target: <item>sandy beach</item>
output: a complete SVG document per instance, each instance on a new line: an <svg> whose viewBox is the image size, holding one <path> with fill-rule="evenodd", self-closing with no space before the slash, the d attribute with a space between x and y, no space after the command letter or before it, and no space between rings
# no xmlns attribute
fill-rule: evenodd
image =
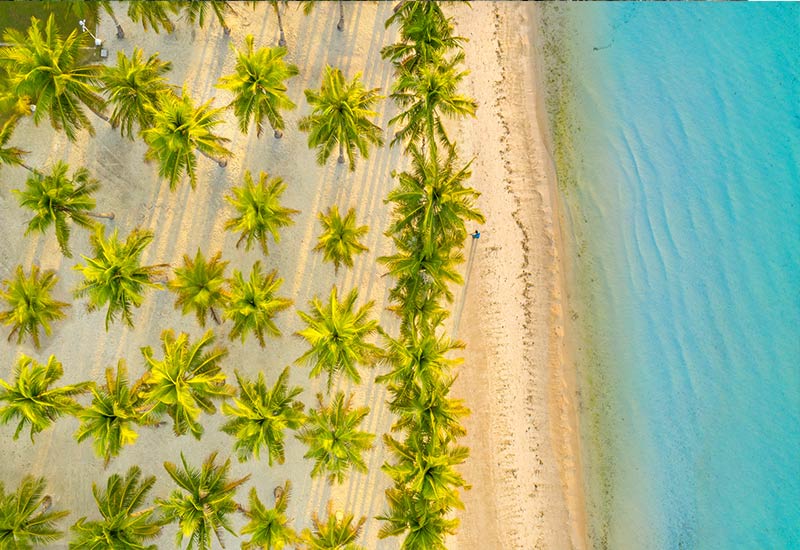
<svg viewBox="0 0 800 550"><path fill-rule="evenodd" d="M472 449L462 472L473 488L465 493L460 530L447 546L454 549L579 549L587 548L573 371L564 344L563 315L566 310L555 176L547 145L536 43L537 6L520 2L474 2L471 6L449 5L458 34L469 39L464 47L469 74L461 91L479 101L478 117L449 126L463 159L473 158L471 185L482 193L478 205L488 219L475 246L473 262L463 264L468 285L455 291L453 330L467 345L455 392L472 409L463 443ZM291 60L301 71L289 84L289 94L299 108L287 114L284 139L241 134L230 110L220 128L235 156L224 170L201 156L195 191L185 182L172 193L153 165L143 163L145 144L139 139L131 143L91 113L97 136L83 135L73 144L46 123L37 128L28 119L21 123L11 143L29 151L27 164L45 168L61 158L73 167L85 166L103 185L95 197L100 211L115 211L116 219L105 224L126 235L136 226L154 231L156 238L143 257L146 263L180 265L183 254L222 252L230 267L247 273L257 259L284 279L281 294L293 298L294 308L306 310L313 295L326 296L333 284L343 290L358 287L361 301L374 300L373 314L389 334L397 333L398 320L387 310L389 282L375 266L376 257L391 253L391 241L383 235L389 223L389 207L382 202L395 183L389 174L407 165L400 148L379 147L351 173L333 161L319 167L296 122L309 111L302 90L317 87L325 63L340 67L348 78L360 71L367 88L378 87L388 96L393 78L392 66L381 59L379 50L394 40L394 29L384 29L392 3L346 2L344 33L336 31L336 3L319 3L308 17L292 4L283 17ZM173 486L161 463L179 461L181 451L196 465L212 451L231 457L232 439L218 430L224 418L219 414L200 417L206 431L201 441L172 435L170 427L140 429L140 439L105 468L88 443L79 445L72 440L79 421L65 418L31 442L25 434L12 443L13 425L0 427L1 480L10 488L25 474L46 476L56 506L73 511L61 527L96 513L90 486L135 464L159 479L151 496L166 496ZM0 376L8 380L20 351L43 361L52 353L64 364L63 384L101 378L103 371L125 357L132 379L144 371L140 347L150 345L160 357L160 332L170 327L196 338L204 332L192 317L183 317L173 307L174 296L166 291L151 291L136 314L134 331L118 322L104 331L104 311L87 313L84 300L73 300L67 316L37 351L28 343L17 346L0 339ZM111 21L103 20L100 30L113 62L119 49L130 55L134 46L173 62L170 82L185 87L198 103L213 98L219 108L231 100L229 93L213 87L220 76L231 72L235 60L228 43L241 45L246 34L254 34L257 46L276 44L278 35L273 9L263 4L254 12L242 3L230 20L230 39L215 22L201 30L179 20L173 35L145 32L117 10L127 35L117 41ZM233 456L233 475L253 475L237 497L243 502L251 485L265 498L288 477L294 485L288 513L299 530L309 525L312 512L323 514L328 503L367 518L360 542L367 548L398 548L399 539L377 539L389 479L379 468L388 456L379 440L367 459L369 474L352 474L341 487L310 479L311 463L302 459L305 447L287 436L286 463L268 468L265 461L239 464ZM22 236L28 216L8 190L21 187L28 174L21 168L2 167L0 197L0 279L8 278L17 264L58 270L56 298L68 301L81 275L71 268L90 252L86 232L75 228L70 242L75 259L62 257L53 234ZM236 236L222 229L232 210L223 198L248 170L282 177L289 185L282 204L302 211L265 258L260 250L235 249ZM227 341L229 325L213 328L230 353L223 364L232 379L234 369L249 377L264 369L268 383L305 351L305 342L292 335L302 324L292 309L276 317L284 336L260 349L255 339ZM369 225L368 252L356 258L354 269L335 271L312 250L320 231L316 213L332 205L356 208L358 223ZM373 373L365 373L361 387L342 382L337 388L355 393L355 404L372 408L365 428L379 436L391 426L384 387L373 382ZM325 381L308 379L308 368L292 366L290 383L305 388L301 398L309 407ZM397 108L389 99L380 104L377 124L386 129ZM157 544L170 548L176 527L167 526ZM225 535L228 548L239 544L232 535ZM245 521L237 515L232 524L239 530Z"/></svg>

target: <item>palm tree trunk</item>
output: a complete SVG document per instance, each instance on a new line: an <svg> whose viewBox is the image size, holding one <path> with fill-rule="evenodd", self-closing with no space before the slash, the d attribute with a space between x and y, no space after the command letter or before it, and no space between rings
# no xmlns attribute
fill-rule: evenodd
<svg viewBox="0 0 800 550"><path fill-rule="evenodd" d="M338 0L338 3L340 15L339 20L337 24L337 30L341 32L342 31L344 30L344 15L343 0Z"/></svg>
<svg viewBox="0 0 800 550"><path fill-rule="evenodd" d="M115 219L115 215L114 212L101 213L91 212L87 212L87 215L93 218L98 219L107 219L111 220Z"/></svg>
<svg viewBox="0 0 800 550"><path fill-rule="evenodd" d="M207 158L215 162L221 167L226 167L228 162L228 160L223 158L223 159L215 157L205 152L198 148L197 147L196 151Z"/></svg>
<svg viewBox="0 0 800 550"><path fill-rule="evenodd" d="M213 307L209 307L212 319L214 320L217 325L221 325L221 322L218 316L218 315Z"/></svg>
<svg viewBox="0 0 800 550"><path fill-rule="evenodd" d="M40 175L41 175L41 172L40 172L34 168L28 165L23 162L20 162L19 165L20 166L24 168L33 174Z"/></svg>
<svg viewBox="0 0 800 550"><path fill-rule="evenodd" d="M277 1L274 5L274 7L278 22L280 36L279 37L278 46L285 47L287 43L285 38L283 26L282 21L282 17L280 13L280 9Z"/></svg>
<svg viewBox="0 0 800 550"><path fill-rule="evenodd" d="M106 122L108 122L112 127L113 128L113 124L111 124L110 118L99 110L97 110L90 105L86 104L87 107L97 116Z"/></svg>
<svg viewBox="0 0 800 550"><path fill-rule="evenodd" d="M116 27L116 37L119 39L124 39L125 35L124 30L116 17L112 7L108 6L106 10L112 19Z"/></svg>
<svg viewBox="0 0 800 550"><path fill-rule="evenodd" d="M343 165L345 161L343 151L343 145L340 141L339 146L339 150L338 163Z"/></svg>

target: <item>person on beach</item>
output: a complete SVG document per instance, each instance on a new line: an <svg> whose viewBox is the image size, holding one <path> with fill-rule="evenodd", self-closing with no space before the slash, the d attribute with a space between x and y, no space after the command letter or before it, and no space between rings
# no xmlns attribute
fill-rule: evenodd
<svg viewBox="0 0 800 550"><path fill-rule="evenodd" d="M477 239L480 238L480 232L476 229L471 235L473 239Z"/></svg>

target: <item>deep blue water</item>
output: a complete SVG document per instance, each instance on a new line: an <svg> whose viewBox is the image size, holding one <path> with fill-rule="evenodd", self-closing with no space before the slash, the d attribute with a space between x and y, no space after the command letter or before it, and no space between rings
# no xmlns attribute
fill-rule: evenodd
<svg viewBox="0 0 800 550"><path fill-rule="evenodd" d="M565 192L565 206L576 234L575 263L583 307L579 321L597 354L581 362L583 435L588 461L586 470L594 546L618 549L800 549L800 58L800 4L633 4L578 5L566 7L577 34L570 35L575 55L570 66L576 93L572 108L580 127L573 139L577 182Z"/></svg>

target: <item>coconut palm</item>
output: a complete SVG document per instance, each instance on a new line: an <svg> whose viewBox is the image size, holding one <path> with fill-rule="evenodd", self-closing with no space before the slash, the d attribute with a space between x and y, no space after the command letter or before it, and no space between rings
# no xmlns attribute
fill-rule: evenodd
<svg viewBox="0 0 800 550"><path fill-rule="evenodd" d="M39 327L43 329L46 335L50 336L52 332L50 322L64 318L65 314L62 310L71 304L52 299L51 292L58 280L54 270L46 270L42 272L38 266L32 264L30 276L26 276L22 266L18 265L13 279L3 281L5 289L0 289L0 300L10 308L5 310L0 310L0 322L12 327L8 337L9 342L16 335L18 345L29 335L32 339L35 347L39 349Z"/></svg>
<svg viewBox="0 0 800 550"><path fill-rule="evenodd" d="M146 402L149 410L156 414L165 412L173 419L173 430L176 435L183 435L188 431L199 440L204 430L202 426L197 420L201 412L213 415L216 411L214 400L232 396L236 390L226 383L226 377L219 364L227 354L227 350L219 346L207 351L205 350L215 342L213 332L209 331L193 344L189 341L189 334L181 333L176 337L173 330L167 329L161 334L163 358L159 360L155 358L152 348L148 346L141 349L148 370L142 378L143 388L142 397Z"/></svg>
<svg viewBox="0 0 800 550"><path fill-rule="evenodd" d="M363 517L356 522L353 514L339 511L333 512L331 503L329 502L326 519L321 521L316 512L312 513L312 529L305 529L302 534L303 550L364 550L364 547L355 543L367 518Z"/></svg>
<svg viewBox="0 0 800 550"><path fill-rule="evenodd" d="M108 98L109 104L114 107L109 121L114 128L119 128L122 135L133 139L135 124L142 130L152 126L159 98L163 94L170 93L172 89L163 76L173 68L171 62L161 60L156 53L145 59L142 49L135 47L130 58L122 51L118 51L116 66L105 67L100 76L100 89Z"/></svg>
<svg viewBox="0 0 800 550"><path fill-rule="evenodd" d="M447 518L446 512L430 509L426 500L420 497L419 493L390 487L386 492L390 510L389 514L376 518L387 523L379 530L378 537L382 539L407 533L400 547L401 550L447 550L445 543L446 536L455 534L459 522L458 518Z"/></svg>
<svg viewBox="0 0 800 550"><path fill-rule="evenodd" d="M352 395L346 398L344 392L338 392L329 405L324 405L322 393L317 394L318 407L310 411L305 425L297 435L298 439L309 447L304 457L315 461L311 474L312 479L327 473L328 482L343 483L349 470L355 470L363 473L367 472L367 467L361 455L373 447L374 434L357 429L369 412L369 407L352 407Z"/></svg>
<svg viewBox="0 0 800 550"><path fill-rule="evenodd" d="M219 465L215 463L217 453L213 452L207 457L199 470L189 465L181 452L182 469L169 462L164 462L164 467L180 489L173 490L168 499L155 500L162 512L166 522L179 522L179 528L176 538L177 546L181 546L185 537L189 537L188 549L207 550L211 548L212 532L222 546L221 532L223 528L234 535L228 516L237 510L238 506L234 499L237 488L248 480L250 476L239 479L229 479L230 459Z"/></svg>
<svg viewBox="0 0 800 550"><path fill-rule="evenodd" d="M20 148L12 146L7 146L10 140L16 125L16 117L12 117L5 122L0 129L0 166L4 165L13 166L19 166L23 165L23 156L29 152ZM0 78L2 78L2 73L0 73Z"/></svg>
<svg viewBox="0 0 800 550"><path fill-rule="evenodd" d="M156 544L145 545L146 541L156 538L160 534L162 527L154 506L143 508L148 495L156 480L155 476L142 477L141 469L137 466L131 466L124 476L113 474L108 479L104 490L93 483L92 493L103 520L87 521L86 517L80 518L70 529L76 534L68 546L72 550L157 550Z"/></svg>
<svg viewBox="0 0 800 550"><path fill-rule="evenodd" d="M182 6L188 20L192 25L197 24L203 29L207 13L210 10L217 19L226 35L230 34L230 29L227 25L225 19L225 14L235 12L228 1L224 0L186 0Z"/></svg>
<svg viewBox="0 0 800 550"><path fill-rule="evenodd" d="M467 234L465 224L467 220L482 223L486 220L475 204L480 193L465 185L471 175L470 166L471 162L461 167L456 166L458 159L454 148L449 149L446 157L439 159L425 156L419 148L413 144L408 147L412 158L412 169L398 174L398 186L391 191L384 202L394 204L393 222L387 233L398 235L410 229L421 240L423 248L429 251L435 248L461 246Z"/></svg>
<svg viewBox="0 0 800 550"><path fill-rule="evenodd" d="M78 130L85 129L94 134L93 127L80 104L95 112L101 112L105 101L97 94L96 84L102 68L98 65L85 65L80 51L86 36L73 31L64 39L58 34L52 13L43 29L40 20L33 18L26 34L14 29L7 29L2 40L9 45L0 49L0 65L5 65L9 79L9 88L15 96L36 107L32 118L37 125L45 116L49 117L53 128L64 131L70 141L75 141Z"/></svg>
<svg viewBox="0 0 800 550"><path fill-rule="evenodd" d="M392 431L403 431L437 439L444 443L450 443L453 439L466 435L466 431L460 422L461 418L468 416L470 412L462 399L455 399L447 397L456 378L450 377L427 389L417 382L400 393L397 386L391 386L389 390L393 397L389 404L390 411L398 418L392 426Z"/></svg>
<svg viewBox="0 0 800 550"><path fill-rule="evenodd" d="M85 168L77 168L70 177L67 173L70 166L58 160L49 174L36 172L27 177L24 190L12 190L22 207L30 210L35 214L28 222L25 235L35 232L44 233L52 225L55 229L56 237L63 254L67 257L72 257L69 247L70 221L86 229L94 229L95 223L92 218L114 219L114 213L97 213L93 211L96 205L92 194L100 188L99 182L93 178Z"/></svg>
<svg viewBox="0 0 800 550"><path fill-rule="evenodd" d="M262 273L260 262L256 262L253 266L247 282L240 271L234 269L233 276L230 282L230 300L224 313L224 318L232 320L234 324L229 336L231 340L240 337L243 343L248 333L253 332L263 348L265 345L265 333L275 337L281 336L281 332L278 328L273 319L277 313L289 308L292 304L292 300L275 295L283 282L277 275L276 269L266 274Z"/></svg>
<svg viewBox="0 0 800 550"><path fill-rule="evenodd" d="M104 458L106 466L111 458L119 455L122 447L135 443L138 437L135 427L139 425L153 426L158 424L156 418L144 415L142 411L146 408L146 403L140 391L142 382L138 381L130 388L127 370L124 360L120 359L115 370L107 368L105 372L106 382L104 386L93 385L90 389L93 396L91 404L76 414L81 423L74 436L77 441L81 442L91 437L96 455Z"/></svg>
<svg viewBox="0 0 800 550"><path fill-rule="evenodd" d="M373 305L372 301L355 310L355 303L358 298L358 292L356 288L349 292L343 301L339 301L337 288L333 286L327 304L323 304L316 296L309 303L311 310L310 314L298 310L298 314L307 326L296 334L306 340L311 347L295 363L312 365L309 377L316 377L326 371L328 375L327 387L330 389L334 375L342 373L355 383L360 383L361 379L357 369L358 364L372 366L380 356L381 349L366 340L379 330L378 322L368 318Z"/></svg>
<svg viewBox="0 0 800 550"><path fill-rule="evenodd" d="M170 14L178 14L181 7L181 3L168 1L142 0L131 0L128 4L127 14L132 21L142 24L144 30L148 31L151 26L156 33L159 33L162 26L169 33L174 32L174 24L170 18Z"/></svg>
<svg viewBox="0 0 800 550"><path fill-rule="evenodd" d="M457 93L457 87L469 71L458 69L458 65L463 62L464 55L461 50L448 60L440 59L416 68L414 72L404 71L395 82L391 96L403 110L390 120L388 124L399 126L391 143L393 145L398 142L415 143L421 139L425 139L428 151L435 155L437 140L448 147L452 146L445 129L444 118L452 119L469 115L474 117L477 106L476 100Z"/></svg>
<svg viewBox="0 0 800 550"><path fill-rule="evenodd" d="M151 126L142 130L142 137L149 147L144 158L157 161L159 168L159 175L168 181L173 191L184 175L188 174L192 188L196 186L196 151L213 160L223 167L227 165L227 158L232 157L232 152L224 146L228 139L214 134L212 129L223 121L219 118L223 109L211 108L211 100L196 108L192 99L184 87L181 96L170 93L160 94Z"/></svg>
<svg viewBox="0 0 800 550"><path fill-rule="evenodd" d="M469 489L470 487L454 467L464 462L470 453L467 447L443 443L436 438L427 438L419 434L412 434L403 443L385 433L383 439L386 447L396 458L395 464L385 463L382 468L393 480L397 488L418 493L427 503L427 507L432 511L447 511L454 507L463 509L458 488Z"/></svg>
<svg viewBox="0 0 800 550"><path fill-rule="evenodd" d="M359 239L367 234L369 230L368 226L357 226L355 218L355 208L350 208L343 219L340 214L337 205L332 205L326 213L320 212L318 218L322 226L323 231L314 250L322 252L325 261L333 262L337 273L339 268L343 263L346 267L353 268L353 255L368 251L368 248L360 243Z"/></svg>
<svg viewBox="0 0 800 550"><path fill-rule="evenodd" d="M369 154L369 145L383 145L382 130L369 119L378 115L372 109L383 97L378 94L379 88L366 90L360 80L361 73L356 74L352 81L347 82L339 69L326 66L320 90L306 89L305 94L307 101L313 110L310 115L302 118L299 123L300 130L309 132L308 143L309 148L317 148L317 162L324 165L337 145L339 153L338 160L340 164L345 162L344 154L347 153L350 171L354 171L357 152L366 159Z"/></svg>
<svg viewBox="0 0 800 550"><path fill-rule="evenodd" d="M181 308L184 315L194 311L201 326L205 327L206 319L209 313L217 324L221 323L219 315L215 309L224 307L228 299L224 274L225 269L228 265L228 261L221 261L221 252L218 252L207 261L198 247L194 260L186 254L183 257L183 267L174 268L175 278L170 280L167 284L168 288L176 294L175 309Z"/></svg>
<svg viewBox="0 0 800 550"><path fill-rule="evenodd" d="M140 307L143 300L143 292L148 287L161 288L153 279L162 273L163 265L142 266L140 262L141 256L147 246L153 239L153 233L146 230L134 229L124 241L120 241L117 229L106 239L103 226L98 226L90 238L90 243L94 253L94 258L82 256L87 265L78 264L73 268L82 272L84 280L75 291L75 297L89 296L88 310L93 311L108 304L105 322L106 331L119 314L128 326L133 327L132 307Z"/></svg>
<svg viewBox="0 0 800 550"><path fill-rule="evenodd" d="M242 377L238 371L235 374L240 389L237 396L233 400L233 406L223 402L222 413L230 419L221 427L222 431L237 438L233 448L237 453L239 461L243 462L253 457L259 460L262 449L266 449L269 465L272 466L274 461L281 465L285 462L284 445L284 433L286 429L296 430L300 428L305 420L303 403L295 398L303 391L299 386L288 388L289 367L285 367L272 388L267 388L260 370L256 380L252 382Z"/></svg>
<svg viewBox="0 0 800 550"><path fill-rule="evenodd" d="M32 443L36 434L47 428L61 416L75 414L82 408L72 397L85 393L91 386L91 382L86 382L54 388L49 387L63 376L62 364L51 354L45 366L21 353L15 367L13 385L0 378L0 403L5 403L0 409L0 424L4 425L13 420L19 420L13 437L15 441L24 427L30 424L30 436Z"/></svg>
<svg viewBox="0 0 800 550"><path fill-rule="evenodd" d="M31 550L35 547L50 545L64 536L63 532L57 529L56 522L69 515L69 511L62 511L50 510L52 503L52 497L44 494L47 480L27 475L23 478L17 488L16 492L6 494L4 485L0 481L0 548L12 550Z"/></svg>
<svg viewBox="0 0 800 550"><path fill-rule="evenodd" d="M237 57L234 73L221 77L218 87L229 90L235 95L228 107L233 107L234 113L238 120L242 133L247 133L251 120L255 122L257 137L262 135L265 118L273 129L275 138L281 138L285 125L281 111L295 109L296 105L290 100L287 91L286 80L297 75L299 71L296 65L283 61L288 50L284 47L254 49L254 36L248 35L245 39L245 50L239 50L231 46Z"/></svg>
<svg viewBox="0 0 800 550"><path fill-rule="evenodd" d="M453 35L453 27L452 18L447 18L443 13L437 2L411 2L410 10L404 10L399 18L396 12L386 22L387 29L396 20L400 20L400 41L384 47L381 51L382 58L391 60L400 73L407 71L412 72L418 68L439 58L450 50L460 48L467 39Z"/></svg>
<svg viewBox="0 0 800 550"><path fill-rule="evenodd" d="M290 524L291 520L286 517L286 512L290 496L291 486L290 481L286 480L285 485L276 487L274 492L275 500L275 508L268 509L259 498L255 487L250 490L249 497L249 508L243 512L250 521L240 530L240 535L251 535L250 540L242 542L241 546L242 550L282 550L289 546L293 546L300 542L300 539Z"/></svg>
<svg viewBox="0 0 800 550"><path fill-rule="evenodd" d="M260 172L258 184L254 183L250 171L246 171L244 177L244 185L232 188L232 193L224 197L235 208L238 215L228 219L225 225L225 229L235 232L240 232L240 237L236 243L237 247L245 240L245 250L249 250L255 241L259 243L265 255L268 255L267 236L271 235L276 243L280 241L279 229L293 224L292 216L296 215L300 211L284 207L280 204L280 200L287 187L281 177L270 178L268 173Z"/></svg>

